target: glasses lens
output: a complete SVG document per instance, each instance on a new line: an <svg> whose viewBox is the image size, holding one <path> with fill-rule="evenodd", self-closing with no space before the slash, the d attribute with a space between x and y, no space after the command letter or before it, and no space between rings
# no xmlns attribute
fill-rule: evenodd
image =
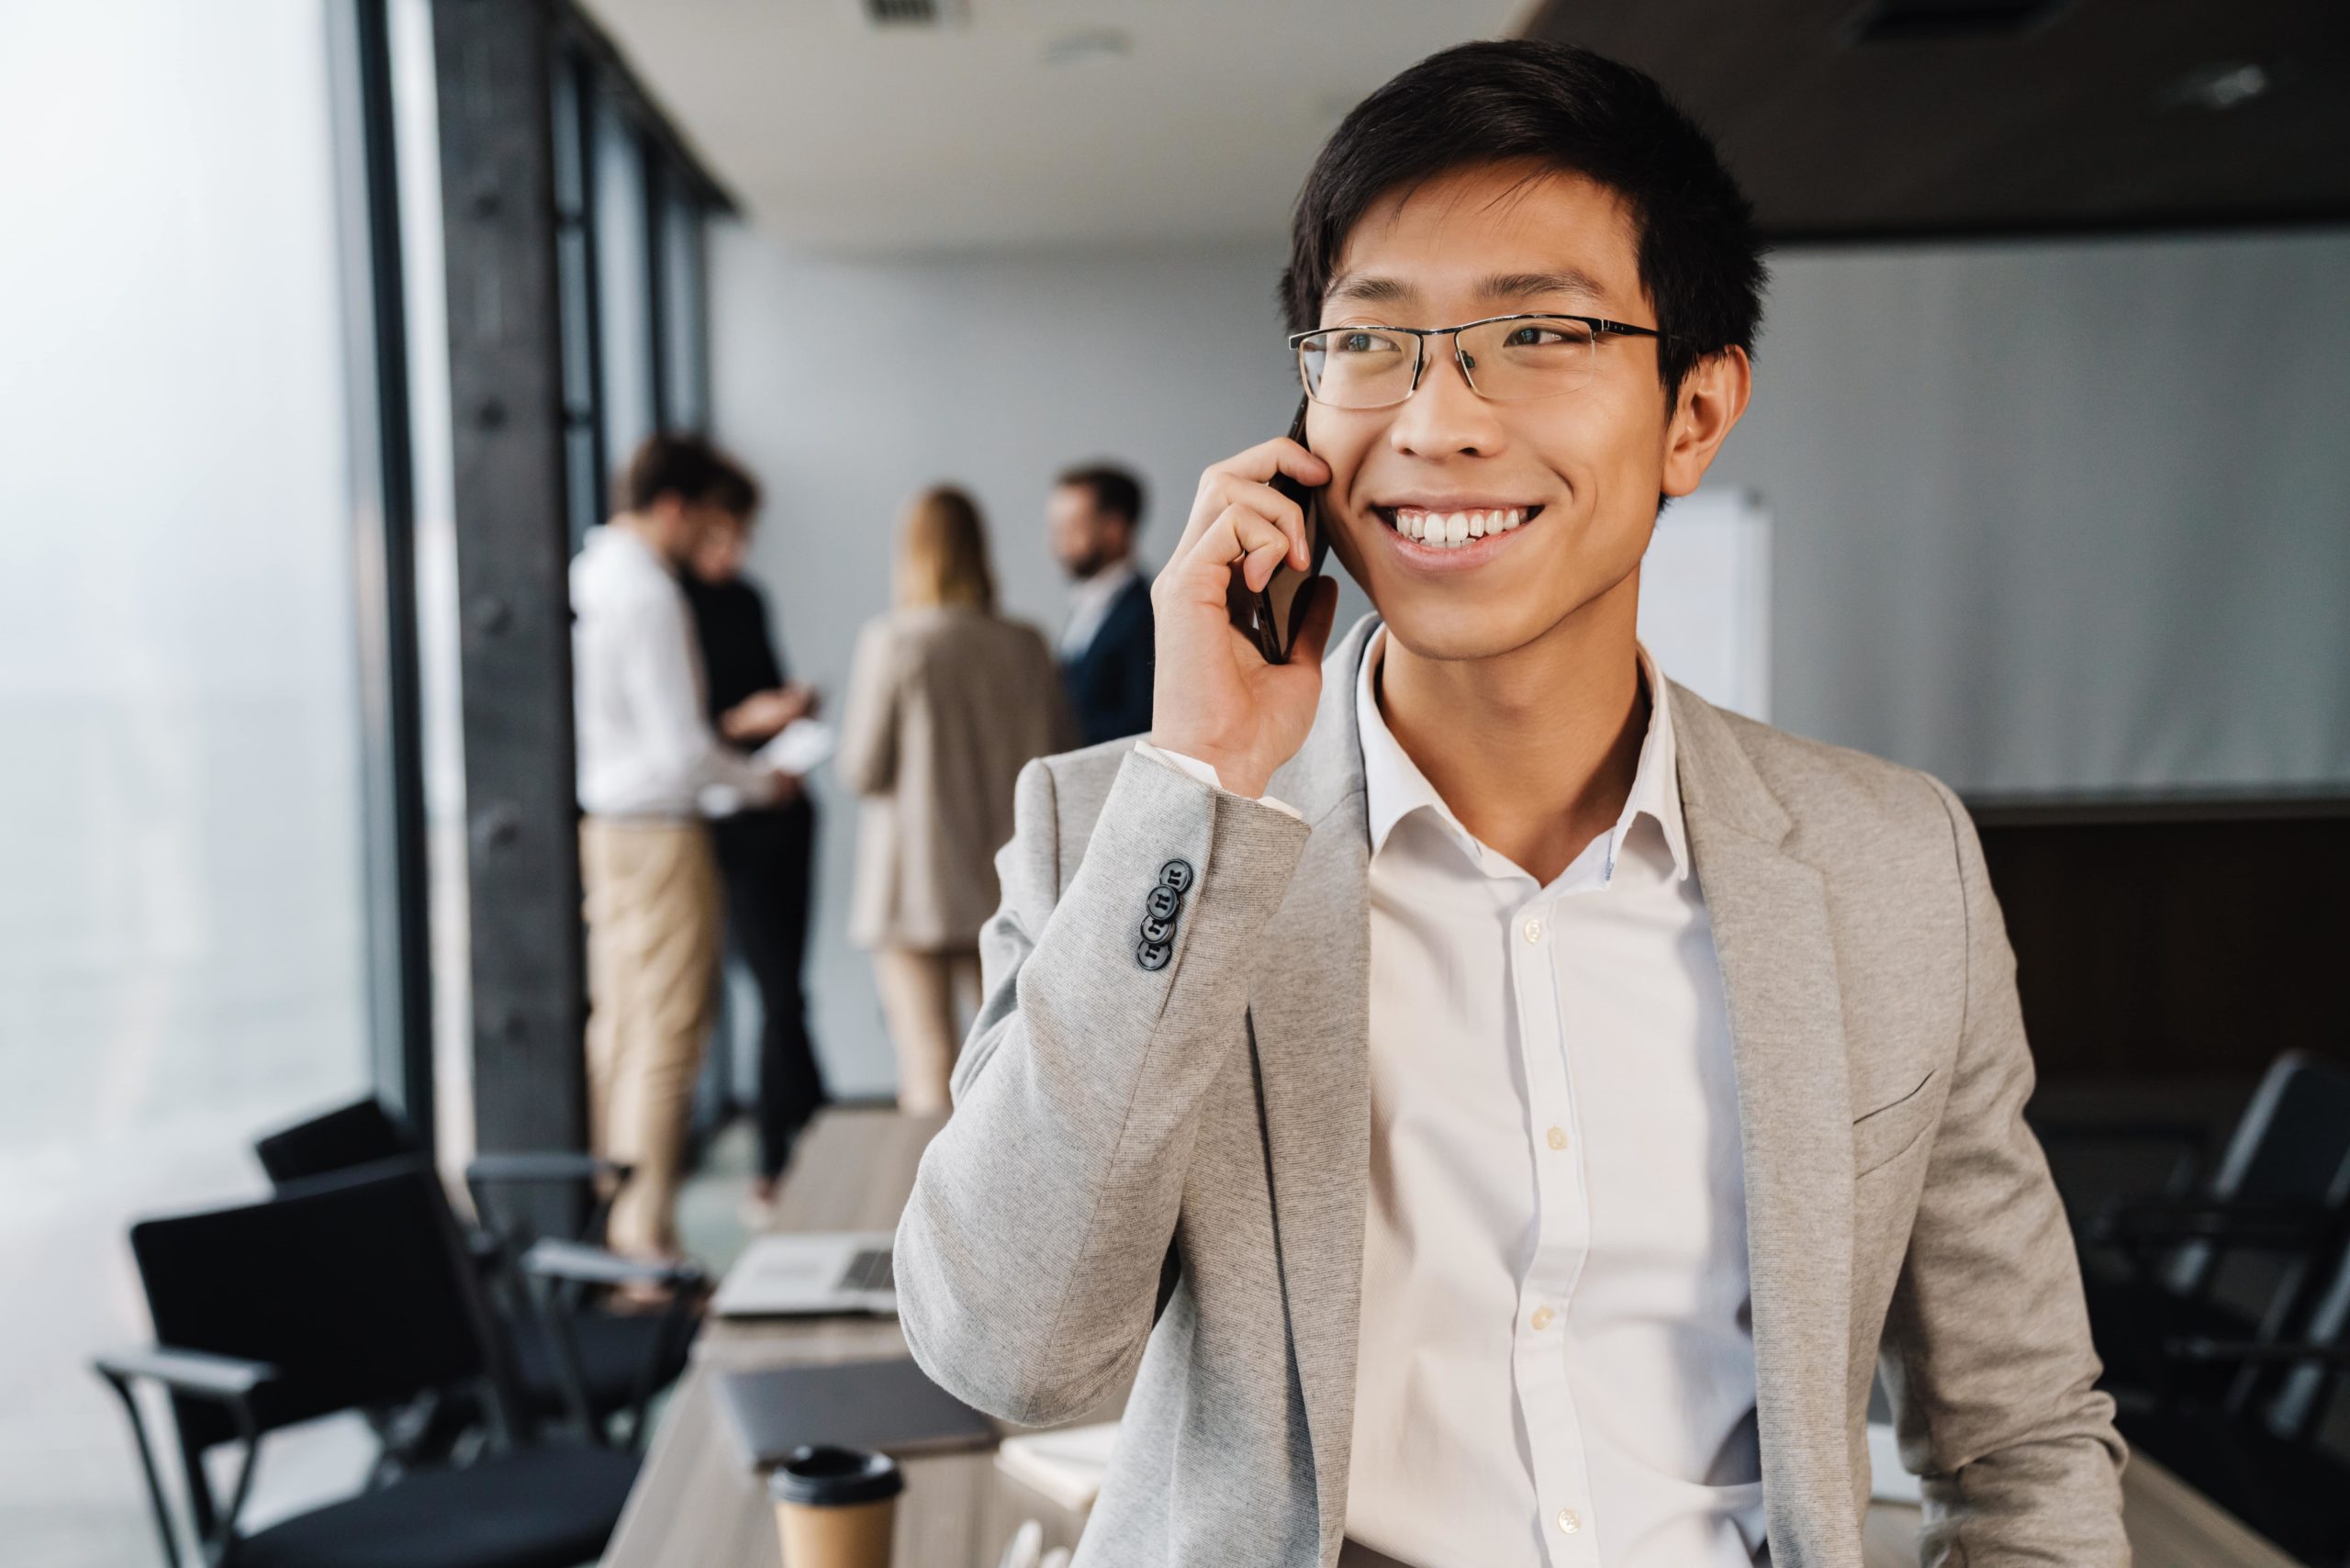
<svg viewBox="0 0 2350 1568"><path fill-rule="evenodd" d="M1315 401L1338 408L1368 409L1401 402L1412 390L1418 350L1417 340L1410 334L1367 328L1331 329L1309 334L1299 342L1299 365L1305 390Z"/></svg>
<svg viewBox="0 0 2350 1568"><path fill-rule="evenodd" d="M1473 386L1485 398L1498 401L1529 400L1572 392L1590 381L1596 368L1595 334L1583 322L1563 318L1535 318L1487 322L1460 333L1459 340Z"/></svg>

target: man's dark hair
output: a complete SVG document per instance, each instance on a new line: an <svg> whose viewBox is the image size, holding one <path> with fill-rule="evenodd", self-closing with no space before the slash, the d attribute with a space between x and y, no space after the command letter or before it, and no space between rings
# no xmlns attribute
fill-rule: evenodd
<svg viewBox="0 0 2350 1568"><path fill-rule="evenodd" d="M1055 487L1081 487L1089 490L1098 510L1124 518L1131 528L1138 527L1144 506L1144 488L1139 479L1127 469L1108 463L1075 466L1061 473L1055 481Z"/></svg>
<svg viewBox="0 0 2350 1568"><path fill-rule="evenodd" d="M1752 354L1767 274L1751 207L1704 130L1646 73L1581 48L1535 39L1470 42L1431 55L1388 82L1350 112L1321 151L1299 196L1281 296L1290 331L1317 327L1324 297L1349 232L1378 199L1464 167L1523 160L1584 175L1624 199L1636 226L1638 274L1667 338L1658 344L1662 379L1669 403L1695 363L1734 345Z"/></svg>
<svg viewBox="0 0 2350 1568"><path fill-rule="evenodd" d="M682 433L658 433L642 442L618 478L616 498L621 511L646 511L663 494L674 495L688 505L713 505L737 518L748 519L759 509L760 487L739 463L702 437Z"/></svg>

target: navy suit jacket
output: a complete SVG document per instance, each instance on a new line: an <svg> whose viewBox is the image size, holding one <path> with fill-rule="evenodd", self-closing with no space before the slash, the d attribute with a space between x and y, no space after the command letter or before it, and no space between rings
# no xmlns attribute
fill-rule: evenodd
<svg viewBox="0 0 2350 1568"><path fill-rule="evenodd" d="M1138 576L1113 599L1105 617L1088 646L1077 656L1064 659L1062 666L1072 709L1086 745L1147 733L1151 723L1155 626L1147 578Z"/></svg>

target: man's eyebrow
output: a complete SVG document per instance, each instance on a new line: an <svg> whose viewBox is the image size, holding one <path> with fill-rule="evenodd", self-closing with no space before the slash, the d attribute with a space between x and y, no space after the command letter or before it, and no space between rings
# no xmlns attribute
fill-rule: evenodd
<svg viewBox="0 0 2350 1568"><path fill-rule="evenodd" d="M1414 290L1400 279L1360 274L1348 274L1334 281L1326 292L1325 303L1341 301L1362 303L1392 304L1410 300L1414 296Z"/></svg>
<svg viewBox="0 0 2350 1568"><path fill-rule="evenodd" d="M1497 274L1485 278L1478 288L1482 297L1512 302L1538 296L1567 294L1603 302L1607 291L1588 274L1572 265L1550 271ZM1417 297L1410 284L1397 278L1357 274L1335 279L1325 295L1326 303L1389 304L1406 303Z"/></svg>
<svg viewBox="0 0 2350 1568"><path fill-rule="evenodd" d="M1575 267L1568 266L1552 271L1500 274L1487 277L1481 286L1481 295L1491 299L1515 300L1539 295L1573 294L1596 301L1605 300L1607 292L1591 275Z"/></svg>

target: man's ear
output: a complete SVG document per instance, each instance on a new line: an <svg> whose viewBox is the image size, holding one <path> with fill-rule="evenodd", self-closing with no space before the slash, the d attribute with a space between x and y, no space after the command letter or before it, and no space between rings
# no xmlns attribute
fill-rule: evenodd
<svg viewBox="0 0 2350 1568"><path fill-rule="evenodd" d="M1734 345L1699 361L1684 379L1665 432L1661 489L1668 498L1687 495L1696 488L1729 433L1741 417L1751 397L1751 364L1744 350Z"/></svg>

